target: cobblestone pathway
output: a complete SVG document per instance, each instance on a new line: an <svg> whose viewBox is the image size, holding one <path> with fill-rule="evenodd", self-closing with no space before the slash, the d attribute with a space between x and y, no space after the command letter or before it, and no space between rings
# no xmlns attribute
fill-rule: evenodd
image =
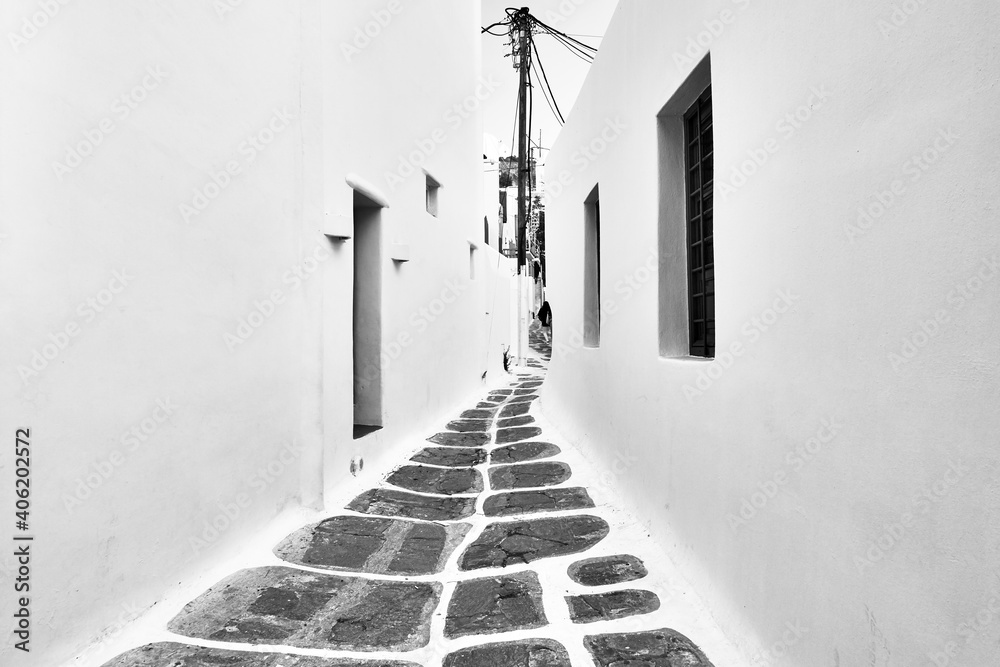
<svg viewBox="0 0 1000 667"><path fill-rule="evenodd" d="M684 625L686 618L665 618L660 598L671 595L670 586L651 576L644 561L619 549L630 542L615 537L611 509L597 506L585 486L573 484L574 473L561 446L548 442L533 413L550 351L533 335L531 372L518 375L508 388L493 390L434 435L379 486L355 497L342 513L291 533L273 549L277 564L236 571L189 603L168 625L177 641L150 643L115 657L105 667L203 667L225 665L254 667L423 666L561 667L570 665L686 667L711 667L710 661L693 642L664 623Z"/></svg>

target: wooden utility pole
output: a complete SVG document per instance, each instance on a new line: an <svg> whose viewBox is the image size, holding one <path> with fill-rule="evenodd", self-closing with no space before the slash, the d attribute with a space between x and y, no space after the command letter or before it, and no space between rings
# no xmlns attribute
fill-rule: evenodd
<svg viewBox="0 0 1000 667"><path fill-rule="evenodd" d="M528 181L530 164L528 157L529 140L528 133L527 107L530 57L530 31L529 8L523 6L517 14L518 37L519 97L518 120L518 208L517 231L517 293L518 306L517 329L517 364L524 367L526 360L527 314L526 253L527 211L530 181Z"/></svg>
<svg viewBox="0 0 1000 667"><path fill-rule="evenodd" d="M528 157L529 144L527 116L528 79L530 55L529 42L530 23L528 18L529 8L522 7L518 14L519 34L518 46L519 52L519 100L518 121L519 125L518 156L518 274L522 273L525 265L527 199L528 193L528 171L530 164Z"/></svg>

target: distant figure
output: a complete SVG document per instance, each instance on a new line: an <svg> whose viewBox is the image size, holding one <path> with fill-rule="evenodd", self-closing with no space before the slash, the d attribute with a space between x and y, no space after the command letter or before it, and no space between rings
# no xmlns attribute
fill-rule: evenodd
<svg viewBox="0 0 1000 667"><path fill-rule="evenodd" d="M543 303L538 312L537 317L542 327L542 333L546 341L547 342L551 342L551 337L552 315L550 306L547 300L543 302Z"/></svg>

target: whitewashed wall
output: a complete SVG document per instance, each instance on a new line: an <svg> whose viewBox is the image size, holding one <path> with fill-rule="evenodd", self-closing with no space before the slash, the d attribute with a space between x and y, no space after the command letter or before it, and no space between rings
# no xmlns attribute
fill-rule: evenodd
<svg viewBox="0 0 1000 667"><path fill-rule="evenodd" d="M993 664L1000 631L998 444L1000 377L997 202L998 10L996 3L852 2L836 4L740 0L698 3L641 1L621 3L572 115L548 160L549 297L556 315L554 365L542 400L546 413L608 468L609 482L623 491L697 587L722 625L754 664L794 665ZM661 203L657 115L709 51L714 99L718 359L659 358L657 231ZM582 348L584 200L596 183L600 185L603 323L600 349ZM664 298L685 294L683 280L662 284Z"/></svg>
<svg viewBox="0 0 1000 667"><path fill-rule="evenodd" d="M480 248L476 278L470 279L469 242L482 239L481 122L472 102L478 90L478 5L465 2L218 2L66 3L11 0L0 9L7 39L1 82L8 96L0 111L0 280L4 287L0 345L4 361L2 432L32 428L34 567L32 664L55 664L81 651L94 636L139 614L179 580L238 550L240 542L289 506L338 504L351 457L364 456L371 479L385 472L393 446L409 446L431 422L447 415L489 367L495 379L507 326L495 327L487 356L487 305L497 278L497 255ZM386 428L364 441L351 437L351 241L335 242L322 233L350 208L350 173L377 185L386 195L385 242L410 244L410 262L384 264L384 346L407 331L411 340L384 368ZM430 138L435 147L424 165L442 185L439 218L424 213L423 177L405 177L392 188L384 175ZM433 311L449 286L458 294L441 313L417 322L421 307ZM0 596L0 614L10 619L12 595ZM5 450L0 462L9 480L14 452ZM6 640L0 663L11 659Z"/></svg>
<svg viewBox="0 0 1000 667"><path fill-rule="evenodd" d="M495 248L499 247L499 178L500 170L498 141L493 135L485 134L483 144L484 164L483 186L484 212L488 225L488 244Z"/></svg>
<svg viewBox="0 0 1000 667"><path fill-rule="evenodd" d="M326 265L328 353L324 362L329 400L325 399L327 489L349 470L342 455L347 450L366 458L366 465L392 455L391 446L415 431L428 428L479 384L483 371L493 380L502 369L501 344L506 338L504 326L494 327L491 342L489 320L505 314L489 307L497 283L498 255L483 245L482 123L478 108L502 84L481 77L478 37L479 6L474 3L351 3L324 4L324 33L330 36L324 48L324 213L329 216L350 215L352 191L345 179L350 175L370 185L389 205L381 213L389 255L394 245L408 247L410 259L404 263L386 260L383 275L383 344L385 355L385 428L360 442L342 441L351 426L350 355L335 355L337 342L350 336L350 292L341 288L351 283L350 243L335 246L335 261ZM395 17L356 53L348 47L363 43L356 28L376 19L383 7ZM441 184L437 218L425 211L426 174ZM475 247L476 277L470 278L470 242Z"/></svg>

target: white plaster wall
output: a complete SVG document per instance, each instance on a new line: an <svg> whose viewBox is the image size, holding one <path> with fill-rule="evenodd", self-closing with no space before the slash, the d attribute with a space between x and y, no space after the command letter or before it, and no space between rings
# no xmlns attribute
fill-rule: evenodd
<svg viewBox="0 0 1000 667"><path fill-rule="evenodd" d="M376 190L389 206L382 211L383 234L388 250L383 269L384 428L361 440L351 440L350 355L337 352L351 334L349 285L353 269L351 241L334 244L334 261L324 265L326 338L324 411L326 488L331 492L348 472L348 458L360 455L373 475L393 461L393 446L425 430L473 390L502 372L501 343L507 339L504 308L491 308L493 291L509 280L494 250L483 246L482 102L495 92L495 83L481 79L477 26L480 19L476 2L411 2L387 5L377 2L325 3L322 22L328 39L324 47L324 213L350 216L352 191L345 179L352 174ZM357 43L357 26L366 26L384 8L394 17L357 53L343 47ZM425 174L440 183L438 216L425 211ZM393 244L408 246L410 261L392 262ZM475 279L470 279L470 243L477 247ZM490 334L490 319L498 323Z"/></svg>
<svg viewBox="0 0 1000 667"><path fill-rule="evenodd" d="M517 187L505 189L507 204L507 222L503 228L503 241L504 247L510 247L516 251L518 209L517 200Z"/></svg>
<svg viewBox="0 0 1000 667"><path fill-rule="evenodd" d="M483 149L484 158L483 167L483 198L484 214L487 220L489 230L487 240L488 244L492 247L497 248L499 240L499 151L498 140L492 135L484 134Z"/></svg>
<svg viewBox="0 0 1000 667"><path fill-rule="evenodd" d="M4 2L0 24L9 32L31 35L16 47L6 39L1 80L9 98L0 111L0 281L5 286L0 341L4 363L2 429L12 437L16 428L32 428L34 561L32 664L56 664L75 655L103 630L120 626L156 602L165 589L235 552L247 538L282 510L335 497L354 454L367 458L366 476L383 473L393 446L411 445L414 432L451 409L489 367L495 375L506 327L497 327L487 359L487 284L496 281L496 255L480 251L483 270L469 282L469 242L482 238L481 124L475 111L453 128L443 118L448 109L476 91L479 14L475 3L318 2L272 3L95 2L61 4L36 32L22 27L40 10L38 2ZM336 243L322 233L345 204L350 213L349 173L359 174L386 192L385 240L410 244L410 262L384 265L386 339L407 329L413 312L438 297L449 280L461 286L461 296L384 370L386 428L368 441L351 440L351 241ZM423 178L412 178L390 191L382 174L439 125L449 132L425 166L443 186L439 218L424 213ZM52 163L92 136L93 152L60 178ZM349 60L342 49L373 21L375 37ZM146 81L144 99L129 109L115 100ZM53 357L22 379L36 351ZM0 457L4 479L11 479L12 450ZM12 595L0 596L0 614L11 619ZM251 151L246 137L262 133L267 145ZM185 218L181 204L205 208ZM7 580L11 555L0 559ZM12 660L7 640L0 661Z"/></svg>
<svg viewBox="0 0 1000 667"><path fill-rule="evenodd" d="M1000 278L988 265L998 256L997 201L998 7L993 3L850 2L837 4L741 0L698 3L636 1L620 5L578 102L549 159L549 297L556 315L553 367L542 400L547 417L578 439L630 498L751 663L782 665L993 664L1000 628L998 453ZM709 48L715 113L718 350L742 344L742 355L714 361L659 358L657 304L658 153L656 116ZM596 183L601 184L603 320L600 349L583 349L583 201ZM740 188L719 191L753 151L774 149ZM881 217L858 227L858 207L869 206L898 180L896 195ZM925 171L911 161L938 141L938 158ZM783 315L769 310L787 289L793 305ZM912 359L901 362L904 338L920 346ZM785 117L798 112L804 120L795 128ZM963 297L957 286L970 284L976 295ZM580 150L593 142L593 160Z"/></svg>

